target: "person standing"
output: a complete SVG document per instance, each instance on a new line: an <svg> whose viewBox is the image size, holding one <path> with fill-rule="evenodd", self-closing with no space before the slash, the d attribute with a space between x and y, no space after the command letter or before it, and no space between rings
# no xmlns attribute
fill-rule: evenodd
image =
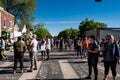
<svg viewBox="0 0 120 80"><path fill-rule="evenodd" d="M104 60L103 58L104 66L105 69L104 70L104 75L105 75L103 80L109 80L107 79L108 77L109 69L110 67L112 72L113 78L113 80L116 80L116 73L117 75L116 70L117 62L120 63L120 56L119 47L117 43L117 41L116 43L113 35L107 35L106 38L106 43L103 48L103 56Z"/></svg>
<svg viewBox="0 0 120 80"><path fill-rule="evenodd" d="M24 53L26 50L25 42L22 40L22 37L18 37L18 40L14 43L13 47L14 45L14 71L13 72L15 75L17 66L18 61L19 59L20 65L21 73L23 73L23 57Z"/></svg>
<svg viewBox="0 0 120 80"><path fill-rule="evenodd" d="M51 47L51 45L49 37L47 35L46 40L46 52L47 56L46 60L49 60L49 55Z"/></svg>
<svg viewBox="0 0 120 80"><path fill-rule="evenodd" d="M54 39L52 37L50 40L51 48L51 52L54 48Z"/></svg>
<svg viewBox="0 0 120 80"><path fill-rule="evenodd" d="M62 37L60 39L59 45L60 51L59 49L60 53L63 49L63 47L64 41Z"/></svg>
<svg viewBox="0 0 120 80"><path fill-rule="evenodd" d="M67 51L68 49L68 40L66 39L64 40L65 48Z"/></svg>
<svg viewBox="0 0 120 80"><path fill-rule="evenodd" d="M37 51L38 41L36 40L36 36L35 33L32 37L32 39L30 43L30 47L29 51L30 61L31 65L30 70L31 73L33 71L33 67L34 65L34 70L37 70Z"/></svg>
<svg viewBox="0 0 120 80"><path fill-rule="evenodd" d="M40 58L45 59L46 53L46 42L44 38L42 38L41 45L41 55L42 57Z"/></svg>
<svg viewBox="0 0 120 80"><path fill-rule="evenodd" d="M69 49L71 52L72 48L74 42L71 38L68 40Z"/></svg>
<svg viewBox="0 0 120 80"><path fill-rule="evenodd" d="M5 53L4 55L5 47L5 42L3 38L1 36L0 39L0 60L7 59Z"/></svg>
<svg viewBox="0 0 120 80"><path fill-rule="evenodd" d="M98 49L98 45L96 41L95 36L90 36L90 40L89 38L90 42L88 46L88 65L89 75L84 79L91 79L92 70L92 66L94 70L94 76L95 74L94 80L97 80L98 74L97 63L98 65L98 54L99 56L98 51L99 53Z"/></svg>
<svg viewBox="0 0 120 80"><path fill-rule="evenodd" d="M89 42L88 41L86 36L85 39L83 41L83 53L85 59L87 55L87 51Z"/></svg>
<svg viewBox="0 0 120 80"><path fill-rule="evenodd" d="M82 40L80 38L77 42L77 57L78 59L80 55L81 59L83 57L82 52L82 45L83 47Z"/></svg>

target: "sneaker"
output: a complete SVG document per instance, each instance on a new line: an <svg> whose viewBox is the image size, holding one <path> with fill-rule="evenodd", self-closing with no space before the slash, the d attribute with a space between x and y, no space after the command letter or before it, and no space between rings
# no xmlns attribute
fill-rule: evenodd
<svg viewBox="0 0 120 80"><path fill-rule="evenodd" d="M91 76L86 76L88 77L84 78L85 79L91 79Z"/></svg>
<svg viewBox="0 0 120 80"><path fill-rule="evenodd" d="M37 66L36 68L33 69L36 70L37 70Z"/></svg>
<svg viewBox="0 0 120 80"><path fill-rule="evenodd" d="M33 72L33 70L31 69L29 70L27 71L29 72Z"/></svg>

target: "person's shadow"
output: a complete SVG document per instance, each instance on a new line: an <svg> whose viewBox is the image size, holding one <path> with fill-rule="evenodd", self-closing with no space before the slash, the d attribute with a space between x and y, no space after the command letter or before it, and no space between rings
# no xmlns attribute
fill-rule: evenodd
<svg viewBox="0 0 120 80"><path fill-rule="evenodd" d="M13 74L13 70L2 70L1 69L0 74Z"/></svg>

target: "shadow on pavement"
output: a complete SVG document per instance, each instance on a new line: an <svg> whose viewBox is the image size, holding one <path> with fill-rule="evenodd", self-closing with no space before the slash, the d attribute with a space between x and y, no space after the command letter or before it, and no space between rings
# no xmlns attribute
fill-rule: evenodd
<svg viewBox="0 0 120 80"><path fill-rule="evenodd" d="M71 59L75 59L75 57L53 57L49 59L52 60L61 60L68 59L66 60Z"/></svg>
<svg viewBox="0 0 120 80"><path fill-rule="evenodd" d="M75 64L86 63L88 62L86 61L73 61L75 62L71 61L72 62L68 61L70 62L62 62L64 63L68 63Z"/></svg>
<svg viewBox="0 0 120 80"><path fill-rule="evenodd" d="M77 78L79 79L28 79L31 80L85 80L87 79L83 79Z"/></svg>
<svg viewBox="0 0 120 80"><path fill-rule="evenodd" d="M13 74L13 70L2 70L1 69L0 74Z"/></svg>

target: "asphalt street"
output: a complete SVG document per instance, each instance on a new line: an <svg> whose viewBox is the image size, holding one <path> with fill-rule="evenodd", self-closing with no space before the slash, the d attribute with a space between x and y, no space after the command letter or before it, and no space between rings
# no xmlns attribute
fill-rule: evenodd
<svg viewBox="0 0 120 80"><path fill-rule="evenodd" d="M77 59L76 56L76 52L72 52L74 51L70 52L51 52L50 55L50 60L46 61L45 60L41 60L41 57L39 52L38 55L38 68L37 70L32 72L28 72L30 66L29 57L28 53L25 53L24 60L24 73L20 73L19 67L16 74L13 74L13 59L14 61L13 53L11 52L7 52L7 54L8 60L0 61L0 80L18 80L35 79L41 80L48 79L69 79L86 80L84 79L88 74L88 72L87 59L80 59L82 58ZM98 68L99 74L98 78L100 78L97 80L102 80L104 76L104 69L103 62L101 62L102 58L101 56L99 59ZM120 80L120 65L118 65L117 68L117 72L118 72L117 76L117 80ZM109 79L107 80L112 80L112 75L110 70ZM92 74L92 78L91 80L95 79L94 78L94 74Z"/></svg>

